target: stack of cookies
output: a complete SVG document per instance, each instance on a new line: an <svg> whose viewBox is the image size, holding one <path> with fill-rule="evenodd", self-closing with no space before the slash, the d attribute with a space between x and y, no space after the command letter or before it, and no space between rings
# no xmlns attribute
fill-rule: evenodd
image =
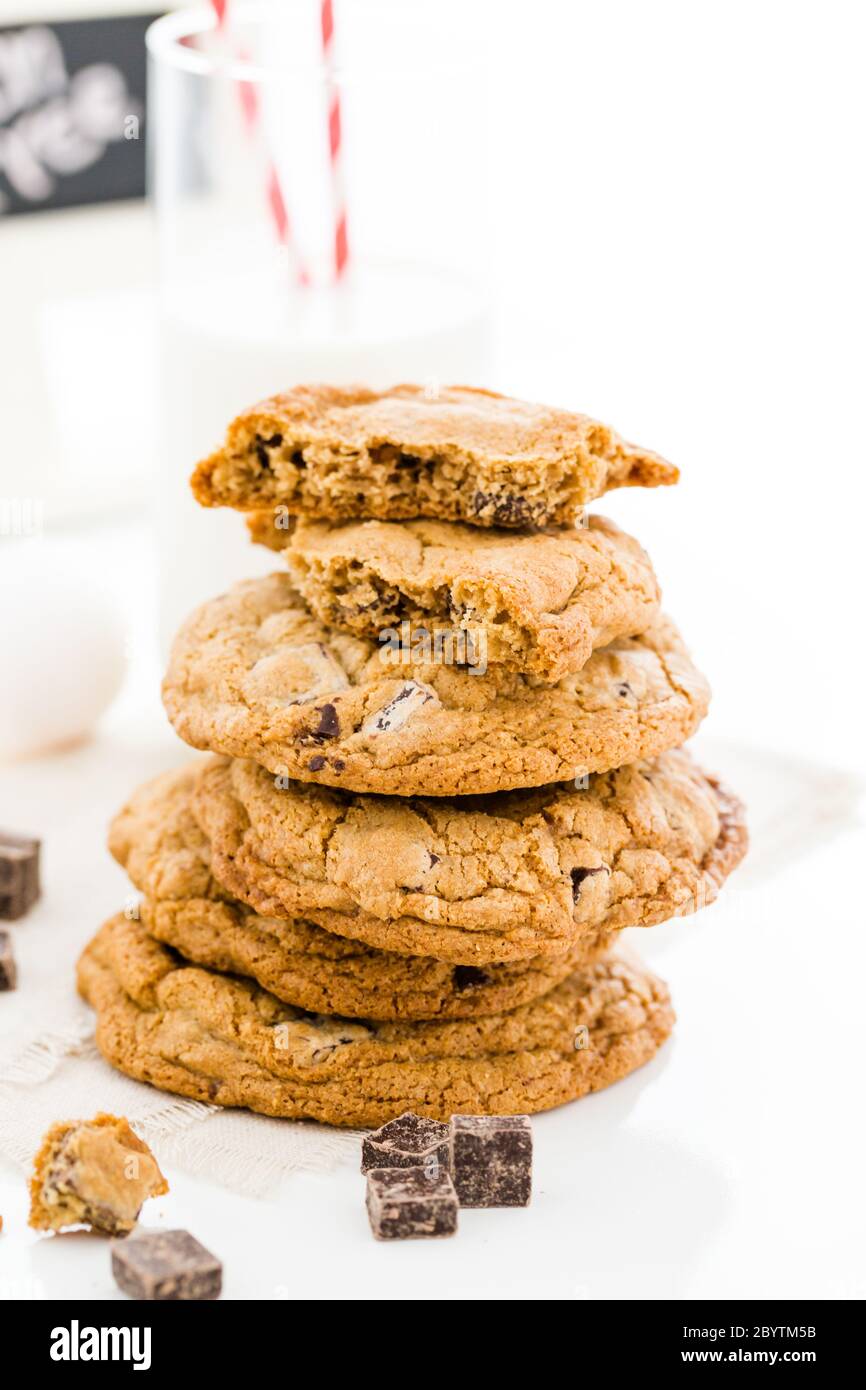
<svg viewBox="0 0 866 1390"><path fill-rule="evenodd" d="M254 538L279 552L278 569L201 605L178 632L164 684L165 708L180 737L212 755L142 786L113 821L109 846L144 897L136 921L121 915L105 925L81 957L78 984L97 1012L99 1047L120 1070L176 1093L278 1116L374 1127L408 1110L430 1117L538 1112L605 1086L648 1061L670 1033L673 1015L666 985L615 943L621 928L656 924L710 902L746 849L742 807L680 747L704 719L710 695L673 622L662 614L654 569L638 543L585 506L614 487L676 483L675 468L589 418L468 389L401 386L388 392L302 386L248 410L230 425L224 447L197 467L191 484L200 503L245 511Z"/></svg>

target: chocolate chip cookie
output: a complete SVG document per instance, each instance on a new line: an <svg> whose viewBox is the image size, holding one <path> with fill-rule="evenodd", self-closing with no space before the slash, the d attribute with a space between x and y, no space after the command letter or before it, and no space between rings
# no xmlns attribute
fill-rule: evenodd
<svg viewBox="0 0 866 1390"><path fill-rule="evenodd" d="M454 656L473 666L499 665L552 682L583 667L595 648L647 629L658 615L659 588L648 557L636 541L603 518L592 516L584 528L528 533L478 530L467 525L434 521L332 523L300 519L289 536L257 512L253 534L259 535L267 524L270 537L283 537L290 577L316 618L344 633L416 647L450 643Z"/></svg>
<svg viewBox="0 0 866 1390"><path fill-rule="evenodd" d="M660 617L640 636L620 638L594 652L582 669L551 685L497 665L481 670L355 637L328 628L306 610L287 575L275 574L239 585L195 611L178 633L163 686L164 705L178 734L194 747L258 761L276 774L353 790L402 795L451 796L535 786L627 764L681 744L698 726L710 703L708 685L692 664L674 624Z"/></svg>
<svg viewBox="0 0 866 1390"><path fill-rule="evenodd" d="M445 387L433 392L416 385L401 385L386 391L307 384L273 397L243 412L229 426L224 446L197 466L191 480L195 497L204 506L230 506L247 512L281 505L289 513L310 513L320 518L401 520L420 517L467 521L476 526L519 527L574 523L584 505L614 487L676 483L679 470L656 454L624 442L612 429L586 416L466 387Z"/></svg>
<svg viewBox="0 0 866 1390"><path fill-rule="evenodd" d="M190 961L223 971L250 977L286 1003L317 1012L375 1019L416 1019L476 1017L513 1008L545 993L580 965L601 955L612 943L614 933L601 930L586 935L565 955L540 957L480 967L382 951L325 930L302 918L264 917L226 893L211 875L209 845L189 809L196 769L189 767L167 773L142 787L112 822L108 847L146 897L139 907L141 921L151 936L176 949Z"/></svg>
<svg viewBox="0 0 866 1390"><path fill-rule="evenodd" d="M298 783L279 784L255 763L215 759L199 772L192 800L193 813L208 838L214 875L227 890L266 916L302 916L334 932L388 951L471 965L562 955L599 931L651 925L710 903L746 850L743 807L693 763L686 752L680 751L591 778L585 790L570 784L486 797L451 800L352 796Z"/></svg>
<svg viewBox="0 0 866 1390"><path fill-rule="evenodd" d="M622 1078L650 1059L671 1031L674 1018L666 986L636 960L614 954L577 971L542 998L512 1011L475 1020L413 1023L354 1022L295 1010L252 984L182 964L139 925L118 917L106 924L84 951L78 965L78 988L96 1011L96 1041L106 1060L125 1073L167 1091L220 1105L245 1107L272 1116L313 1119L335 1125L375 1127L409 1110L441 1121L453 1114L523 1114L544 1110L588 1094Z"/></svg>

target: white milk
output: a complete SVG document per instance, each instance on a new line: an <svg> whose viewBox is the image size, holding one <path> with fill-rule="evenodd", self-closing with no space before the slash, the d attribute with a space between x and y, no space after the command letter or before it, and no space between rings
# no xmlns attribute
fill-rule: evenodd
<svg viewBox="0 0 866 1390"><path fill-rule="evenodd" d="M233 415L262 398L301 381L387 385L405 381L484 384L488 361L489 311L483 296L470 283L451 272L389 264L356 268L350 284L337 290L288 291L267 266L231 280L198 278L181 291L166 287L162 319L162 401L159 460L155 471L155 518L160 569L160 627L164 651L181 621L198 602L221 593L236 579L269 572L279 563L273 553L250 544L242 515L227 509L202 509L193 500L187 483L195 463L218 446Z"/></svg>

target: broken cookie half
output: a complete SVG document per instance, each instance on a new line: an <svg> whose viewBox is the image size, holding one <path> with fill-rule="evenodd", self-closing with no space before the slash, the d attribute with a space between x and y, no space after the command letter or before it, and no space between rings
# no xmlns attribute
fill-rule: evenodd
<svg viewBox="0 0 866 1390"><path fill-rule="evenodd" d="M92 1120L59 1122L49 1129L35 1158L30 1187L31 1204L29 1224L37 1229L58 1231L83 1224L104 1235L124 1236L134 1228L145 1199L166 1194L169 1187L149 1147L136 1135L125 1118L99 1113Z"/></svg>
<svg viewBox="0 0 866 1390"><path fill-rule="evenodd" d="M440 387L433 395L421 385L400 385L384 391L313 384L297 386L245 410L230 424L223 446L196 467L190 483L199 503L254 512L280 505L288 516L303 513L333 520L430 518L465 521L476 527L522 528L530 526L573 525L586 503L618 487L671 485L678 480L678 469L657 454L626 442L613 430L587 416L461 386Z"/></svg>

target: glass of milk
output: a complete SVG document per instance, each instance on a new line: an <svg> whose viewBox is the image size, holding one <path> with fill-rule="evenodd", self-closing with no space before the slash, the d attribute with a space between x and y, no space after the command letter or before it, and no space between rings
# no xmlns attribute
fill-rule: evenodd
<svg viewBox="0 0 866 1390"><path fill-rule="evenodd" d="M244 407L300 381L387 385L402 381L486 384L490 320L483 273L491 251L485 191L486 86L470 24L444 0L437 3L336 4L332 44L322 43L323 6L316 0L260 0L232 5L220 27L212 7L169 13L149 29L150 189L156 215L160 286L160 414L154 502L161 578L161 631L164 646L193 605L238 579L274 568L274 555L251 545L239 514L202 510L192 500L187 481L196 462L219 445L229 420ZM343 266L338 256L338 224L345 214L348 256ZM287 226L274 214L274 183L286 214Z"/></svg>

